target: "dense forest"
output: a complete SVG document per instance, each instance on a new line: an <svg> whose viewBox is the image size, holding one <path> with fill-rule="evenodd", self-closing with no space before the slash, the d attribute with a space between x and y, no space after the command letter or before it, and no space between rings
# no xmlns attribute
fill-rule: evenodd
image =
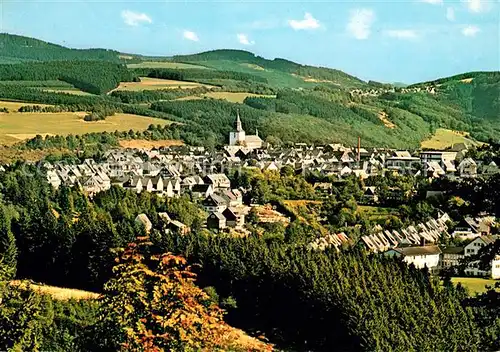
<svg viewBox="0 0 500 352"><path fill-rule="evenodd" d="M134 77L130 71L123 65L106 62L92 61L53 61L55 62L34 63L8 64L0 65L0 81L35 81L58 80L64 81L83 91L95 94L100 94L105 93L117 87L120 82L125 81L133 81Z"/></svg>

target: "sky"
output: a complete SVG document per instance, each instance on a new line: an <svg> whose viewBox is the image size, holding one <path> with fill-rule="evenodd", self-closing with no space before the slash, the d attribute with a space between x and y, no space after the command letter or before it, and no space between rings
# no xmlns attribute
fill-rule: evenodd
<svg viewBox="0 0 500 352"><path fill-rule="evenodd" d="M500 0L350 0L334 1L198 0L171 1L167 0L142 1L124 0L0 0L0 32L24 35L75 48L98 47L145 55L170 55L194 53L214 49L244 49L269 59L281 57L305 64L336 68L365 80L412 83L476 70L500 70Z"/></svg>

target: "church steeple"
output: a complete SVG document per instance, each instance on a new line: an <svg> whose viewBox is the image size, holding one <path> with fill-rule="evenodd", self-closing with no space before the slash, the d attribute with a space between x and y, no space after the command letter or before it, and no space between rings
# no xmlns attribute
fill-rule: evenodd
<svg viewBox="0 0 500 352"><path fill-rule="evenodd" d="M239 113L239 110L237 110L237 114L236 127L236 131L238 132L242 132L243 130L241 121Z"/></svg>

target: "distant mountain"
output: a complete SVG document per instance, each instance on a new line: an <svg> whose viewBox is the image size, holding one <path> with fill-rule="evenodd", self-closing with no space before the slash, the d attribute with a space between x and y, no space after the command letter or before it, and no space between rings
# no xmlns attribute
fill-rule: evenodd
<svg viewBox="0 0 500 352"><path fill-rule="evenodd" d="M118 51L102 49L73 49L32 38L16 35L4 33L0 33L0 63L17 63L31 61L50 61L67 60L104 61L119 62L120 60Z"/></svg>
<svg viewBox="0 0 500 352"><path fill-rule="evenodd" d="M172 57L172 61L176 62L193 63L217 69L224 69L255 73L264 76L269 76L269 71L274 72L281 72L296 76L306 82L313 83L328 83L346 87L356 87L365 85L367 83L358 78L336 69L303 65L289 60L278 58L271 60L258 56L250 52L242 50L236 50L222 49L199 53L192 55L180 55Z"/></svg>

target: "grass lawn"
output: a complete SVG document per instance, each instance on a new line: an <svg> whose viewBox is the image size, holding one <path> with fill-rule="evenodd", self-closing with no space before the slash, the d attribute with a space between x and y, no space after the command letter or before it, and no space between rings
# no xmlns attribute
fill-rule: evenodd
<svg viewBox="0 0 500 352"><path fill-rule="evenodd" d="M452 277L451 280L454 284L462 283L461 284L468 289L470 294L473 295L476 293L482 293L487 291L485 287L486 285L490 286L494 286L497 280L480 278L470 277Z"/></svg>
<svg viewBox="0 0 500 352"><path fill-rule="evenodd" d="M93 132L113 132L117 130L121 131L136 130L146 130L150 124L159 124L163 125L171 123L169 121L160 119L129 114L116 114L107 118L103 121L87 122L82 119L86 113L82 112L73 113L71 112L63 112L61 113L0 113L0 143L10 145L25 139L32 138L38 134L43 135L56 135L81 134Z"/></svg>
<svg viewBox="0 0 500 352"><path fill-rule="evenodd" d="M454 144L461 143L465 143L468 145L477 145L481 144L469 138L468 137L468 133L464 132L454 131L447 129L443 129L439 128L433 136L428 140L422 142L421 145L422 148L441 150L443 150L450 147Z"/></svg>
<svg viewBox="0 0 500 352"><path fill-rule="evenodd" d="M139 63L133 64L128 64L127 67L132 69L137 68L155 68L176 69L209 69L206 67L193 64L179 63L175 62L161 61L147 61Z"/></svg>
<svg viewBox="0 0 500 352"><path fill-rule="evenodd" d="M370 206L369 206L362 205L358 206L358 212L363 213L368 216L370 220L385 219L391 216L395 216L399 215L397 209L393 208L384 207Z"/></svg>
<svg viewBox="0 0 500 352"><path fill-rule="evenodd" d="M49 105L44 104L30 103L21 102L9 101L4 101L0 100L0 108L6 108L11 112L16 112L20 107L32 105L38 105L44 107Z"/></svg>
<svg viewBox="0 0 500 352"><path fill-rule="evenodd" d="M145 77L140 77L141 81L139 82L121 82L119 86L114 90L137 91L148 90L171 89L179 88L188 89L203 86L210 88L213 86L193 82L170 80L161 79Z"/></svg>

